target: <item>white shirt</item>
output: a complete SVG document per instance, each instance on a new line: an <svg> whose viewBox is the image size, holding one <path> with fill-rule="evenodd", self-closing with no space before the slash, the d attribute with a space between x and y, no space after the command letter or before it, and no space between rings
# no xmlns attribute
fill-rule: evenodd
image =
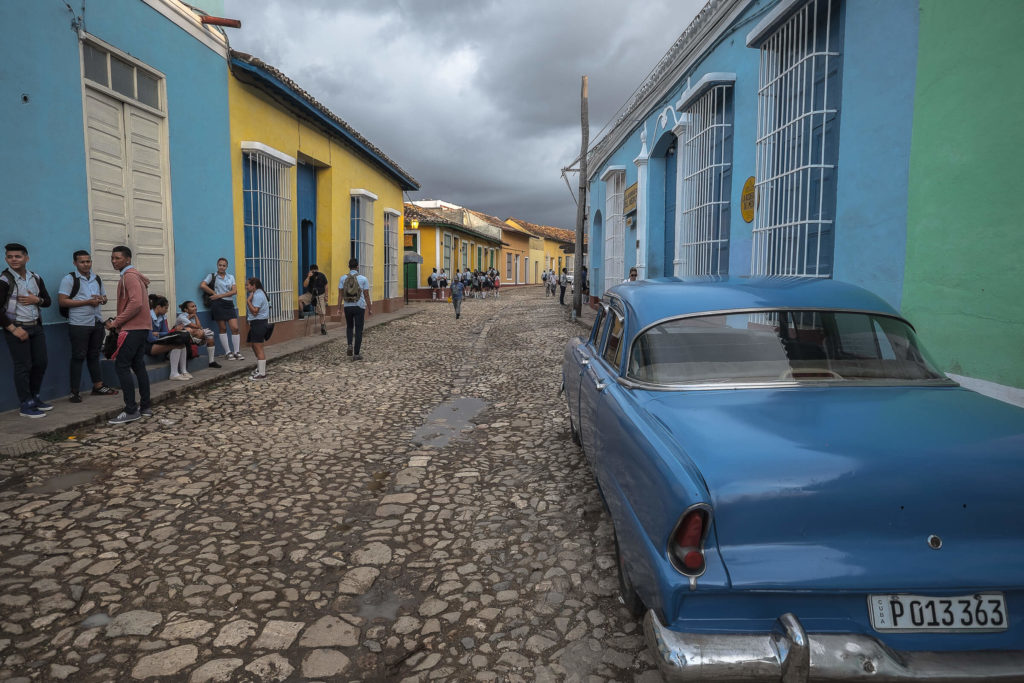
<svg viewBox="0 0 1024 683"><path fill-rule="evenodd" d="M235 278L230 273L226 273L223 277L215 273L214 279L213 288L215 294L224 294L230 291L236 284Z"/></svg>
<svg viewBox="0 0 1024 683"><path fill-rule="evenodd" d="M270 306L269 301L265 293L262 289L258 289L253 293L252 302L252 306L258 309L256 314L248 313L246 317L250 320L267 320L269 317L269 312Z"/></svg>
<svg viewBox="0 0 1024 683"><path fill-rule="evenodd" d="M75 278L79 279L79 290L73 300L87 300L94 296L101 296L105 294L103 284L92 271L88 276L83 276L76 270L73 274L69 273L62 279L58 292L70 297ZM79 326L94 326L96 322L102 322L101 306L88 306L68 307L68 318L69 324Z"/></svg>
<svg viewBox="0 0 1024 683"><path fill-rule="evenodd" d="M340 277L338 287L339 290L343 290L345 281L348 276L353 274L357 276L357 281L361 288L362 292L368 293L370 290L370 285L368 279L354 270L351 270L348 275L344 275ZM353 306L358 306L366 310L366 297L361 295L356 302L344 302L344 307Z"/></svg>
<svg viewBox="0 0 1024 683"><path fill-rule="evenodd" d="M15 291L12 291L10 296L16 301L18 297L30 294L38 297L39 293L39 287L36 279L30 271L26 269L25 273L26 277L23 278L14 271L9 269L15 279ZM16 303L14 320L18 322L34 322L39 318L40 314L38 305L23 304L18 302Z"/></svg>

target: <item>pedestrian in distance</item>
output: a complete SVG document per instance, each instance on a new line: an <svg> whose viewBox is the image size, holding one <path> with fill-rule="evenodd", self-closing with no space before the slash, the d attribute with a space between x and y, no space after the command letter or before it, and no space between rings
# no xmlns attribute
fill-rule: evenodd
<svg viewBox="0 0 1024 683"><path fill-rule="evenodd" d="M132 252L126 245L115 246L111 253L111 264L120 275L117 290L117 316L105 322L105 328L118 330L118 345L113 357L124 401L124 409L119 415L107 422L111 424L122 424L153 415L150 402L150 384L145 365L146 342L152 327L148 291L149 280L132 265ZM136 404L135 395L135 385L137 381L140 400Z"/></svg>
<svg viewBox="0 0 1024 683"><path fill-rule="evenodd" d="M438 279L437 268L433 268L431 273L428 275L427 284L431 291L431 300L436 302L438 293Z"/></svg>
<svg viewBox="0 0 1024 683"><path fill-rule="evenodd" d="M563 267L559 276L558 281L560 292L559 301L560 305L565 305L564 298L568 283L567 268Z"/></svg>
<svg viewBox="0 0 1024 683"><path fill-rule="evenodd" d="M237 288L234 276L227 272L229 261L222 257L217 262L217 273L212 273L200 284L200 288L203 293L204 303L210 311L212 319L216 322L219 330L219 339L225 351L225 359L230 360L245 360L240 351L240 338L238 322L238 312L234 304L234 299L237 295ZM227 332L230 328L232 342L235 349L232 353Z"/></svg>
<svg viewBox="0 0 1024 683"><path fill-rule="evenodd" d="M264 348L265 341L269 338L271 330L269 323L269 316L270 304L259 278L251 277L246 281L245 288L247 293L246 304L249 329L247 336L247 341L250 345L257 360L257 367L250 376L251 380L256 381L265 380L267 376L266 369L266 358Z"/></svg>
<svg viewBox="0 0 1024 683"><path fill-rule="evenodd" d="M42 326L41 309L50 306L51 300L42 278L26 268L29 258L27 247L18 243L5 244L5 255L7 266L0 274L0 319L12 361L14 382L20 405L20 415L31 418L40 418L53 408L39 397L48 361L45 337Z"/></svg>
<svg viewBox="0 0 1024 683"><path fill-rule="evenodd" d="M465 293L466 285L461 279L457 279L452 285L451 290L451 295L452 301L455 311L455 317L457 321L461 316L461 309Z"/></svg>
<svg viewBox="0 0 1024 683"><path fill-rule="evenodd" d="M326 335L326 288L328 284L326 275L319 271L317 264L312 264L303 282L303 286L307 291L298 298L303 307L311 304L320 324L321 335Z"/></svg>
<svg viewBox="0 0 1024 683"><path fill-rule="evenodd" d="M622 282L625 283L636 282L638 277L638 272L637 268L633 267L629 269L628 277Z"/></svg>
<svg viewBox="0 0 1024 683"><path fill-rule="evenodd" d="M350 272L339 279L339 301L343 302L346 323L347 355L352 357L353 361L362 360L361 348L365 316L372 316L372 305L370 297L370 283L366 277L358 273L358 259L354 257L349 260Z"/></svg>
<svg viewBox="0 0 1024 683"><path fill-rule="evenodd" d="M448 276L443 266L438 276L438 285L440 289L440 301L444 301L448 298L447 289L449 285Z"/></svg>
<svg viewBox="0 0 1024 683"><path fill-rule="evenodd" d="M204 328L198 317L198 310L195 301L188 300L179 305L179 312L176 321L175 328L188 332L193 344L206 346L208 356L208 367L220 369L222 366L215 359L215 335L212 329Z"/></svg>
<svg viewBox="0 0 1024 683"><path fill-rule="evenodd" d="M116 395L118 390L105 385L102 379L99 358L105 334L101 309L108 301L102 279L91 270L92 262L90 253L84 249L73 252L74 270L63 277L58 290L58 305L61 315L67 318L71 351L70 358L70 402L81 403L80 387L83 363L87 366L92 383L91 395Z"/></svg>
<svg viewBox="0 0 1024 683"><path fill-rule="evenodd" d="M151 328L146 340L145 351L146 355L159 359L169 356L170 370L169 380L186 381L193 378L187 371L187 347L191 338L180 330L172 332L167 321L169 303L166 297L150 293L149 298Z"/></svg>

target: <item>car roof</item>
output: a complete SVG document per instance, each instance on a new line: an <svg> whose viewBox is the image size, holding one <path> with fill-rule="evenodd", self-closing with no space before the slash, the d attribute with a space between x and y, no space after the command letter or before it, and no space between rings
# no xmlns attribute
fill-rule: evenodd
<svg viewBox="0 0 1024 683"><path fill-rule="evenodd" d="M897 311L879 297L858 286L829 279L799 277L721 276L720 277L658 278L617 285L608 290L606 296L619 298L633 313L634 331L665 318L705 312L744 309L796 309L849 310L873 312L900 318Z"/></svg>

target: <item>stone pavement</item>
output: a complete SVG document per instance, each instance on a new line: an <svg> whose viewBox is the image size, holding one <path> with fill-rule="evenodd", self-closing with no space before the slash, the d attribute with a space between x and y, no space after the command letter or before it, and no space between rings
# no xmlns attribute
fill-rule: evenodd
<svg viewBox="0 0 1024 683"><path fill-rule="evenodd" d="M583 329L534 287L484 301L468 300L458 322L448 304L421 304L421 313L367 331L363 362L347 361L344 342L333 342L271 362L266 383L233 376L155 405L155 417L122 426L96 425L76 431L74 440L51 441L31 456L0 458L0 680L130 681L156 679L190 681L372 680L377 681L659 681L639 628L619 604L611 527L585 460L571 441L560 385L560 360L565 341Z"/></svg>
<svg viewBox="0 0 1024 683"><path fill-rule="evenodd" d="M86 389L83 393L83 402L79 404L68 403L67 396L51 400L55 408L42 419L27 419L20 416L18 410L0 412L0 456L25 455L41 449L56 434L71 431L88 425L101 423L118 414L123 408L123 399L120 395L108 397L92 397ZM256 359L247 347L243 353L245 361L230 361L218 356L222 369L206 368L196 373L193 380L186 382L161 381L151 384L151 397L155 406L168 399L186 394L228 376L247 375L256 367ZM346 326L342 323L327 322L328 336L321 335L316 327L312 328L314 334L266 346L266 356L271 361L333 341L338 337L344 338ZM376 313L366 320L365 329L415 314L423 308L413 304L393 313ZM88 374L83 368L83 387L88 385Z"/></svg>

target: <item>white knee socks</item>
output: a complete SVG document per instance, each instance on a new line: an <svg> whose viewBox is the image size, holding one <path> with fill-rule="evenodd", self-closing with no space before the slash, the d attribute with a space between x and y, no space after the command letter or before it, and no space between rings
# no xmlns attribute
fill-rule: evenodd
<svg viewBox="0 0 1024 683"><path fill-rule="evenodd" d="M240 351L240 334L233 334L232 339L234 347L234 352L239 353Z"/></svg>
<svg viewBox="0 0 1024 683"><path fill-rule="evenodd" d="M215 361L215 346L207 346L208 359L211 363Z"/></svg>
<svg viewBox="0 0 1024 683"><path fill-rule="evenodd" d="M229 342L227 333L219 333L218 337L226 355L231 353L231 349L229 345Z"/></svg>
<svg viewBox="0 0 1024 683"><path fill-rule="evenodd" d="M176 348L169 351L170 367L170 375L172 378L181 374L180 366L181 364L181 359L184 352L184 348Z"/></svg>
<svg viewBox="0 0 1024 683"><path fill-rule="evenodd" d="M180 349L179 362L179 370L180 374L187 374L187 366L188 354L189 350L188 347L183 347L185 348Z"/></svg>

